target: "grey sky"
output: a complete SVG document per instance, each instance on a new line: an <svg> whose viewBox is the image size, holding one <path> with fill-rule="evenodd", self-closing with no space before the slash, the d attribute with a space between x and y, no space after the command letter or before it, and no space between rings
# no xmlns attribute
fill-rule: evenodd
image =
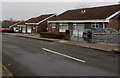
<svg viewBox="0 0 120 78"><path fill-rule="evenodd" d="M86 7L97 6L106 5L117 4L117 2L83 2L85 3L81 2L3 2L2 5L2 19L0 19L1 20L9 19L12 18L16 20L25 20L35 16L38 16L42 14L55 13L59 14L69 9L72 9Z"/></svg>

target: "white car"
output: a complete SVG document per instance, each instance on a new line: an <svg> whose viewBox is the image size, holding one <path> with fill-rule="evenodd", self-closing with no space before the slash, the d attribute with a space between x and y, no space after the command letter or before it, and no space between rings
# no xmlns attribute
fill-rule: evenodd
<svg viewBox="0 0 120 78"><path fill-rule="evenodd" d="M19 29L15 29L14 32L18 33L19 31Z"/></svg>

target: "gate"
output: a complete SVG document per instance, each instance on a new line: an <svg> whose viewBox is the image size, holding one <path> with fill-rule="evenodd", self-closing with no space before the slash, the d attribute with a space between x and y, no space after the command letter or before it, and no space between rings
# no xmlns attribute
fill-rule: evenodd
<svg viewBox="0 0 120 78"><path fill-rule="evenodd" d="M84 29L84 24L73 24L73 30L70 31L71 35L71 40L80 41L82 40L82 36Z"/></svg>
<svg viewBox="0 0 120 78"><path fill-rule="evenodd" d="M82 36L82 32L78 30L70 30L70 40L79 41L83 41Z"/></svg>

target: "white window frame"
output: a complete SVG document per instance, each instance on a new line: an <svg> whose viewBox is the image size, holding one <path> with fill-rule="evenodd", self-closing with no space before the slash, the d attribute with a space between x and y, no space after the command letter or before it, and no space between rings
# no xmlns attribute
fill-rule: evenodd
<svg viewBox="0 0 120 78"><path fill-rule="evenodd" d="M52 29L55 29L56 28L56 24L52 24Z"/></svg>
<svg viewBox="0 0 120 78"><path fill-rule="evenodd" d="M77 23L73 24L73 30L80 30L76 28L78 27L76 26L82 26L80 25L84 26L84 24L75 24Z"/></svg>
<svg viewBox="0 0 120 78"><path fill-rule="evenodd" d="M76 22L74 25L73 23L73 30L75 30L76 26Z"/></svg>
<svg viewBox="0 0 120 78"><path fill-rule="evenodd" d="M99 28L99 23L92 23L91 26L93 28Z"/></svg>
<svg viewBox="0 0 120 78"><path fill-rule="evenodd" d="M59 27L59 32L66 32L67 29L68 31L68 24L60 24ZM65 26L67 27L62 27Z"/></svg>
<svg viewBox="0 0 120 78"><path fill-rule="evenodd" d="M34 31L36 28L36 26L33 26Z"/></svg>

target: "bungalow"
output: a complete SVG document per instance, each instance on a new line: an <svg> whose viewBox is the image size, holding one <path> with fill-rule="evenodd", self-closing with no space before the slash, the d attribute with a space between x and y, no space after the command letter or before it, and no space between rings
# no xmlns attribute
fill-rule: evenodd
<svg viewBox="0 0 120 78"><path fill-rule="evenodd" d="M26 29L26 33L35 33L46 32L47 30L47 20L50 19L50 18L56 16L53 14L48 14L44 15L41 15L37 17L30 19L26 21L25 20Z"/></svg>
<svg viewBox="0 0 120 78"><path fill-rule="evenodd" d="M1 21L0 24L0 28L2 28L2 30L7 30L5 31L10 30L12 33L13 31L14 30L9 27L14 24L19 22L19 21L7 20L3 20L5 21Z"/></svg>
<svg viewBox="0 0 120 78"><path fill-rule="evenodd" d="M21 32L26 33L25 27L26 29L25 21L20 21L16 23L15 23L10 26L9 25L9 29L14 30L12 31L16 31L16 29L18 29L20 33ZM23 30L23 31L22 32L22 30Z"/></svg>
<svg viewBox="0 0 120 78"><path fill-rule="evenodd" d="M18 28L20 27L16 26L22 22L24 21L20 21L14 24L9 27L11 30L16 31L16 29L20 29Z"/></svg>
<svg viewBox="0 0 120 78"><path fill-rule="evenodd" d="M1 22L2 24L1 23L1 28L10 28L10 26L18 22L19 21L15 21L5 20Z"/></svg>
<svg viewBox="0 0 120 78"><path fill-rule="evenodd" d="M49 20L48 21L48 31L51 32L65 32L67 30L72 30L74 34L75 33L77 29L81 34L82 35L83 30L87 28L93 27L94 28L112 28L118 30L120 29L120 23L119 25L120 21L120 5L108 5L110 6L105 6L97 7L87 8L77 9L65 11L65 12L57 16L52 18Z"/></svg>

